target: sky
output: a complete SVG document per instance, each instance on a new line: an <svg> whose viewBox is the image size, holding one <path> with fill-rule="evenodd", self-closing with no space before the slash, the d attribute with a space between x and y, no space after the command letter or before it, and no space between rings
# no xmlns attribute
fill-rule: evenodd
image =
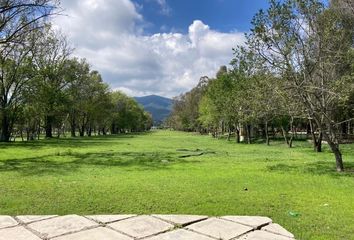
<svg viewBox="0 0 354 240"><path fill-rule="evenodd" d="M62 0L62 6L65 11L65 16L59 16L54 19L54 25L67 35L70 42L75 49L74 55L86 59L91 64L92 68L100 72L105 82L107 82L113 90L120 90L131 96L143 96L153 94L168 97L173 97L189 90L197 84L201 76L213 77L221 65L228 65L232 58L233 54L232 48L244 43L244 33L248 32L251 26L250 22L253 16L259 9L267 7L267 0Z"/></svg>

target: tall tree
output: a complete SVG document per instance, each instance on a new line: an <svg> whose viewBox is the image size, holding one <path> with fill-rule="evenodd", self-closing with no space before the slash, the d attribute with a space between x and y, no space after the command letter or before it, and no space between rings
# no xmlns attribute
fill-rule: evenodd
<svg viewBox="0 0 354 240"><path fill-rule="evenodd" d="M284 92L291 93L293 101L301 102L309 119L313 119L324 136L335 156L337 171L343 171L344 167L341 152L339 148L338 127L333 114L336 107L347 98L349 90L353 87L353 78L342 78L349 73L348 53L353 43L353 22L344 20L337 12L327 8L318 0L293 0L279 1L271 0L269 10L259 12L252 21L253 27L248 37L248 47L265 60L265 64L277 75L283 79Z"/></svg>
<svg viewBox="0 0 354 240"><path fill-rule="evenodd" d="M49 138L53 137L53 126L61 114L61 112L65 98L64 94L65 94L64 90L68 85L70 79L66 78L66 73L70 68L70 64L68 63L68 59L72 51L65 37L60 33L55 31L49 26L43 31L38 31L38 38L34 52L34 64L37 71L37 76L31 84L36 88L36 98L41 103L43 115L45 116L44 122L46 137Z"/></svg>
<svg viewBox="0 0 354 240"><path fill-rule="evenodd" d="M2 50L0 57L0 110L1 114L0 141L9 141L11 135L14 122L18 116L19 110L24 100L23 96L23 92L31 76L31 57L29 53L33 48L32 44L23 41L23 44L19 44L7 43L5 47Z"/></svg>
<svg viewBox="0 0 354 240"><path fill-rule="evenodd" d="M26 85L29 77L23 69L28 63L33 47L33 43L31 36L33 31L44 26L48 17L56 13L58 6L58 2L49 0L38 0L34 1L30 0L5 0L0 3L0 56L1 81L0 84L0 105L1 117L1 132L0 141L9 141L11 135L13 123L17 116L19 107L23 99L22 92Z"/></svg>

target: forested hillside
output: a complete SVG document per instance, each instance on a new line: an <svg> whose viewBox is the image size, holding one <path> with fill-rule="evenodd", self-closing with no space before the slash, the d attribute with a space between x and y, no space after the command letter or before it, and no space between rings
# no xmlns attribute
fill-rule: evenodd
<svg viewBox="0 0 354 240"><path fill-rule="evenodd" d="M151 113L153 120L155 124L160 124L170 115L172 108L173 100L171 99L155 95L148 95L150 96L139 97L135 97L136 101L143 106L146 111L150 113Z"/></svg>

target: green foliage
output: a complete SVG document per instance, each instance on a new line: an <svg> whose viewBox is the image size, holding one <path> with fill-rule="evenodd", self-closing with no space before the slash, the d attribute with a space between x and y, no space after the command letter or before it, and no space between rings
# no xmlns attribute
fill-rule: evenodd
<svg viewBox="0 0 354 240"><path fill-rule="evenodd" d="M44 130L46 137L51 138L56 133L58 138L69 130L72 136L76 136L77 130L80 136L96 134L107 134L110 128L113 133L148 130L151 126L151 116L142 110L132 98L124 96L125 107L121 109L116 106L120 104L113 96L107 84L103 82L101 75L92 69L85 59L70 58L72 51L64 36L52 29L49 24L43 28L35 30L26 35L26 40L21 44L8 44L1 53L0 64L1 71L0 78L0 118L1 122L0 129L0 141L10 141L20 135L24 139L24 131L28 140L35 140ZM119 130L112 125L119 125Z"/></svg>
<svg viewBox="0 0 354 240"><path fill-rule="evenodd" d="M311 135L315 145L322 142L315 137L322 139L322 135L329 144L335 156L338 171L343 171L343 164L339 144L343 135L354 134L352 121L353 109L351 100L354 91L353 64L353 52L354 24L351 13L352 4L346 1L334 1L328 8L320 0L288 0L284 1L270 0L268 9L259 11L253 18L251 31L246 35L246 47L237 46L234 50L234 57L231 62L233 68L229 70L224 66L218 71L215 78L206 82L198 96L199 102L188 101L189 95L194 96L198 86L182 96L181 101L175 103L175 111L171 114L177 129L210 132L215 137L228 131L229 139L232 132L239 135L241 131L246 133L241 133L251 142L251 135L266 138L269 145L269 126L271 126L273 134L281 132L286 143L291 147L296 130L305 131L310 134L308 125L311 125ZM199 114L192 114L188 111L195 109L195 103L199 103ZM200 125L189 124L196 121L200 122L204 129L200 131ZM350 8L343 10L343 6Z"/></svg>
<svg viewBox="0 0 354 240"><path fill-rule="evenodd" d="M111 92L108 85L104 83L99 73L91 69L90 65L83 59L71 58L73 50L68 43L66 37L52 27L49 16L56 13L59 2L50 0L32 1L12 0L4 2L1 7L0 49L0 141L10 141L19 136L24 140L24 131L28 140L33 140L40 137L41 132L45 132L46 138L52 138L56 132L58 138L69 130L74 137L79 132L80 136L96 134L107 134L109 128L113 129L112 124L117 124L117 119L112 118L113 114L124 115L119 131L142 131L151 128L151 116L142 110L133 99L126 97L127 104L124 113L120 113L111 97Z"/></svg>
<svg viewBox="0 0 354 240"><path fill-rule="evenodd" d="M219 121L218 117L219 116L215 114L216 110L216 107L211 99L207 96L203 96L199 105L199 111L200 117L199 115L199 120L204 127L207 128L212 128L213 126L217 126Z"/></svg>
<svg viewBox="0 0 354 240"><path fill-rule="evenodd" d="M184 94L182 94L174 99L174 103L171 115L167 121L167 125L173 128L178 130L191 131L196 131L201 130L201 124L199 120L198 121L199 115L199 105L205 90L205 88L208 83L209 79L206 77L202 77L200 80L198 85L190 91Z"/></svg>
<svg viewBox="0 0 354 240"><path fill-rule="evenodd" d="M128 131L131 132L144 131L150 129L152 125L152 117L144 111L142 107L137 103L135 99L129 97L121 92L118 91L111 93L111 99L113 107L112 121L111 132L114 133L124 132Z"/></svg>

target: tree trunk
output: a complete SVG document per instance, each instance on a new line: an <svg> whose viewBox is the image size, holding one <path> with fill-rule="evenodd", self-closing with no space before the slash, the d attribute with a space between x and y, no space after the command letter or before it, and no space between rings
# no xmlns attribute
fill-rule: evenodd
<svg viewBox="0 0 354 240"><path fill-rule="evenodd" d="M76 127L75 126L71 126L71 137L76 137Z"/></svg>
<svg viewBox="0 0 354 240"><path fill-rule="evenodd" d="M40 139L41 129L40 121L38 122L37 135L37 140L39 140Z"/></svg>
<svg viewBox="0 0 354 240"><path fill-rule="evenodd" d="M224 136L225 130L225 125L223 119L221 122L221 136Z"/></svg>
<svg viewBox="0 0 354 240"><path fill-rule="evenodd" d="M116 125L113 123L112 122L111 129L111 134L117 134L118 133L117 130Z"/></svg>
<svg viewBox="0 0 354 240"><path fill-rule="evenodd" d="M335 156L336 162L336 169L339 173L340 172L344 171L344 167L343 162L342 155L340 151L339 146L330 140L328 138L328 143L332 151Z"/></svg>
<svg viewBox="0 0 354 240"><path fill-rule="evenodd" d="M51 116L46 116L45 123L45 135L46 133L45 137L47 138L51 138L53 137L52 130L53 117Z"/></svg>
<svg viewBox="0 0 354 240"><path fill-rule="evenodd" d="M295 118L291 117L290 125L291 135L288 143L288 147L291 148L292 148L292 145L294 137L294 124L293 126L294 119Z"/></svg>
<svg viewBox="0 0 354 240"><path fill-rule="evenodd" d="M247 143L250 144L251 144L251 125L247 125L246 127L247 133Z"/></svg>
<svg viewBox="0 0 354 240"><path fill-rule="evenodd" d="M92 136L92 127L91 126L87 128L87 136L90 136L88 137Z"/></svg>
<svg viewBox="0 0 354 240"><path fill-rule="evenodd" d="M312 138L314 151L317 151L317 140L314 127L313 123L311 119L309 119L309 122L310 130Z"/></svg>
<svg viewBox="0 0 354 240"><path fill-rule="evenodd" d="M322 143L323 135L322 131L319 131L318 139L316 136L314 126L312 121L310 118L309 123L311 132L313 143L313 147L315 152L322 152Z"/></svg>
<svg viewBox="0 0 354 240"><path fill-rule="evenodd" d="M216 132L214 126L212 129L212 137L215 138L217 137Z"/></svg>
<svg viewBox="0 0 354 240"><path fill-rule="evenodd" d="M85 129L84 126L81 126L79 129L79 136L82 137L84 136Z"/></svg>
<svg viewBox="0 0 354 240"><path fill-rule="evenodd" d="M269 147L270 143L270 140L268 132L268 121L265 121L265 131L266 143Z"/></svg>
<svg viewBox="0 0 354 240"><path fill-rule="evenodd" d="M293 135L292 135L289 140L289 142L288 147L291 148L292 148L293 140Z"/></svg>
<svg viewBox="0 0 354 240"><path fill-rule="evenodd" d="M335 156L336 162L336 168L338 172L340 172L344 171L344 166L341 152L339 148L339 141L334 130L335 127L330 124L332 123L327 123L328 128L327 141L332 151ZM323 134L326 134L326 132L323 132Z"/></svg>
<svg viewBox="0 0 354 240"><path fill-rule="evenodd" d="M322 144L323 134L321 130L319 133L318 141L317 139L316 146L316 152L322 152Z"/></svg>
<svg viewBox="0 0 354 240"><path fill-rule="evenodd" d="M30 139L30 132L29 128L26 128L26 138L28 142Z"/></svg>
<svg viewBox="0 0 354 240"><path fill-rule="evenodd" d="M335 129L335 126L332 125L332 122L329 122L329 119L326 124L326 125L321 126L320 130L323 134L324 137L327 141L335 157L336 165L336 170L339 172L343 172L344 170L344 166L341 152L339 148L339 142L334 129ZM321 122L317 120L316 123L318 124ZM326 128L323 127L327 126L326 127Z"/></svg>
<svg viewBox="0 0 354 240"><path fill-rule="evenodd" d="M10 140L11 134L10 127L10 123L7 115L6 112L3 111L2 119L1 124L1 130L0 141L3 142L9 142Z"/></svg>
<svg viewBox="0 0 354 240"><path fill-rule="evenodd" d="M237 126L235 129L235 133L236 137L235 135L236 139L236 143L240 143L240 131Z"/></svg>
<svg viewBox="0 0 354 240"><path fill-rule="evenodd" d="M281 128L285 142L289 147L289 141L287 135L287 133L283 126L281 126Z"/></svg>
<svg viewBox="0 0 354 240"><path fill-rule="evenodd" d="M227 141L230 141L231 135L231 127L229 126L228 130L228 134Z"/></svg>
<svg viewBox="0 0 354 240"><path fill-rule="evenodd" d="M72 117L71 121L70 122L71 133L71 137L76 137L76 124L75 117Z"/></svg>

